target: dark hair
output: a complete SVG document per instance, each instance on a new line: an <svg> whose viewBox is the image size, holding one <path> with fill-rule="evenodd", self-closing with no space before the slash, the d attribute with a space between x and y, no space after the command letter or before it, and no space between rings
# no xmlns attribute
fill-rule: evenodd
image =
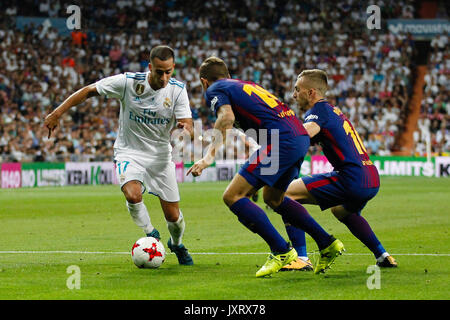
<svg viewBox="0 0 450 320"><path fill-rule="evenodd" d="M212 56L206 59L201 65L199 69L200 78L208 79L206 80L213 82L219 79L225 78L229 78L229 72L227 66L223 60L217 57Z"/></svg>
<svg viewBox="0 0 450 320"><path fill-rule="evenodd" d="M157 58L163 61L165 61L171 58L174 59L174 50L168 46L162 45L161 45L153 48L150 52L150 61L153 61L154 58Z"/></svg>

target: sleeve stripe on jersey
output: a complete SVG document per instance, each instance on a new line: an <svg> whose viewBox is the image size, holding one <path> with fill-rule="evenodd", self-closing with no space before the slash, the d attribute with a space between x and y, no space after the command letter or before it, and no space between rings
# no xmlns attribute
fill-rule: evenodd
<svg viewBox="0 0 450 320"><path fill-rule="evenodd" d="M169 78L169 84L176 85L180 87L180 88L184 88L184 83L181 82L177 80L171 78L170 80Z"/></svg>
<svg viewBox="0 0 450 320"><path fill-rule="evenodd" d="M182 85L174 83L169 82L169 84L179 86L177 87L184 88L184 85Z"/></svg>
<svg viewBox="0 0 450 320"><path fill-rule="evenodd" d="M146 74L144 73L130 73L132 74L126 73L126 77L129 78L137 80L145 80L146 76Z"/></svg>
<svg viewBox="0 0 450 320"><path fill-rule="evenodd" d="M125 77L137 80L145 80L145 77L143 77L129 76L128 75Z"/></svg>
<svg viewBox="0 0 450 320"><path fill-rule="evenodd" d="M169 81L169 82L176 83L180 84L181 85L184 83L174 78L170 78Z"/></svg>

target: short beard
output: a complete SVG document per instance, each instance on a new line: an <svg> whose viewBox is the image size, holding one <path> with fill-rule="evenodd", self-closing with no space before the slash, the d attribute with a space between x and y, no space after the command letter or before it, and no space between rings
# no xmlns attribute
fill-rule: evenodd
<svg viewBox="0 0 450 320"><path fill-rule="evenodd" d="M154 91L161 89L162 87L157 81L153 82L151 78L150 80L150 84L153 90L156 90Z"/></svg>
<svg viewBox="0 0 450 320"><path fill-rule="evenodd" d="M308 105L309 105L308 101L304 99L297 101L297 103L299 107L300 110L305 111L308 109Z"/></svg>

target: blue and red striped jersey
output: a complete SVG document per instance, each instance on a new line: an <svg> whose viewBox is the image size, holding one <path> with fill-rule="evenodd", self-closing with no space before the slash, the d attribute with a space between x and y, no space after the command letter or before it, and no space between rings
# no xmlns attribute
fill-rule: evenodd
<svg viewBox="0 0 450 320"><path fill-rule="evenodd" d="M278 129L280 138L284 138L293 137L301 135L307 135L307 133L294 111L281 101L277 97L260 86L252 82L235 79L220 79L213 83L205 92L205 99L208 107L212 109L215 114L220 107L224 105L231 105L236 121L236 125L245 131L249 129L268 129L268 136L271 129Z"/></svg>
<svg viewBox="0 0 450 320"><path fill-rule="evenodd" d="M333 106L325 100L321 100L305 113L304 119L305 123L314 122L318 124L321 129L319 133L311 139L311 144L318 144L322 146L323 152L336 171L343 173L348 172L348 176L353 180L359 180L360 184L359 186L368 188L375 187L379 187L380 182L377 169L370 159L359 135L351 123L338 107Z"/></svg>

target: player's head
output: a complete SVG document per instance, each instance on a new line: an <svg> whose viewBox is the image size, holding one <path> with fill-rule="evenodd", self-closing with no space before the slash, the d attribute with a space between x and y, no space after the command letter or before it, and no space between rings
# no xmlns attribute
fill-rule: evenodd
<svg viewBox="0 0 450 320"><path fill-rule="evenodd" d="M150 76L150 84L153 89L156 90L163 88L166 86L173 73L175 65L174 62L174 53L173 49L169 47L164 45L160 45L153 48L150 52L150 57L149 70L151 71Z"/></svg>
<svg viewBox="0 0 450 320"><path fill-rule="evenodd" d="M309 106L311 106L318 100L324 98L328 87L327 75L325 71L318 69L311 69L309 70L305 70L300 73L295 84L293 95L294 100L296 101L301 109L305 109Z"/></svg>
<svg viewBox="0 0 450 320"><path fill-rule="evenodd" d="M206 90L211 84L220 79L227 78L231 78L227 66L223 60L214 56L212 56L203 61L199 69L199 74L203 89Z"/></svg>

